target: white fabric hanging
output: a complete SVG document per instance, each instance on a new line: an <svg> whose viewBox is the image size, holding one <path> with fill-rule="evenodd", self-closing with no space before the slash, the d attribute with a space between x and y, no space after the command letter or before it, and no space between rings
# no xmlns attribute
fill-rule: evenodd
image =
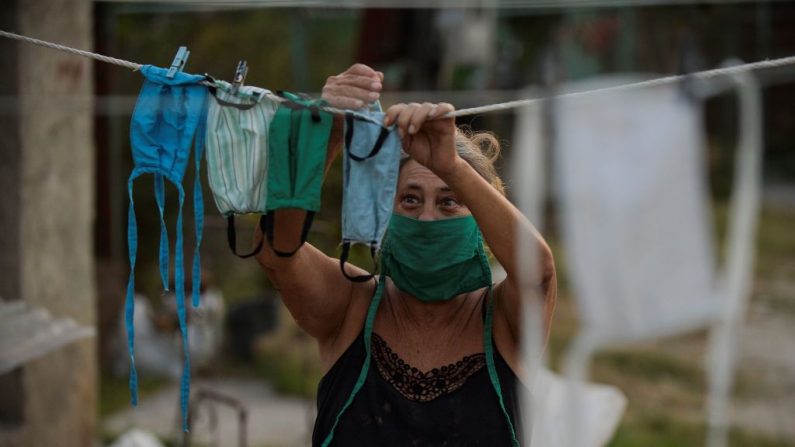
<svg viewBox="0 0 795 447"><path fill-rule="evenodd" d="M606 93L559 101L555 109L556 124L555 171L562 212L565 249L584 331L596 339L590 342L599 344L658 337L704 326L718 316L720 303L714 293L714 267L705 176L704 143L700 104L689 98L676 86L669 85L614 93ZM600 83L576 86L580 89L604 86Z"/></svg>
<svg viewBox="0 0 795 447"><path fill-rule="evenodd" d="M522 286L522 337L521 350L523 361L522 382L531 385L519 387L521 394L523 425L530 447L562 446L572 428L568 403L573 399L581 410L582 423L577 426L579 447L600 447L606 445L612 437L626 408L626 396L614 386L576 381L556 375L545 367L543 310L539 297L528 284L532 283L532 274L524 278L517 278ZM511 154L510 190L517 194L512 199L520 210L543 232L542 204L545 198L546 140L543 103L535 103L519 109L513 147L519 149ZM532 272L537 270L538 248L532 238L520 238L516 243L516 254L520 272ZM496 265L493 269L493 280L498 281L504 278L504 270ZM538 91L526 90L523 96L538 96Z"/></svg>
<svg viewBox="0 0 795 447"><path fill-rule="evenodd" d="M724 264L717 269L707 189L701 98L725 91L725 85L711 84L712 91L701 90L701 97L685 95L677 86L662 86L560 99L551 107L555 133L553 149L555 187L561 211L565 255L583 327L570 345L563 366L572 386L567 387L568 404L562 414L569 415L568 426L591 427L593 414L585 404L584 389L590 357L600 348L672 335L699 328L711 328L708 355L709 390L708 409L710 428L708 442L711 447L727 446L727 412L739 333L750 293L753 264L753 243L759 210L762 116L758 85L749 74L733 78L739 89L740 126L733 192L729 215ZM540 129L541 112L519 114L517 141L534 141L520 129ZM583 429L568 431L556 444L576 446L591 445L592 433ZM574 92L638 80L616 78L569 85ZM544 417L540 397L534 396L537 417ZM539 149L516 145L532 152ZM521 194L542 194L535 190Z"/></svg>
<svg viewBox="0 0 795 447"><path fill-rule="evenodd" d="M533 420L532 440L530 446L535 447L548 447L565 445L568 433L572 431L568 409L569 394L574 392L583 414L583 423L575 427L581 434L579 447L600 447L608 444L617 428L626 409L627 399L621 390L614 386L594 383L576 383L549 370L542 368L537 371L533 390L536 410L536 416Z"/></svg>

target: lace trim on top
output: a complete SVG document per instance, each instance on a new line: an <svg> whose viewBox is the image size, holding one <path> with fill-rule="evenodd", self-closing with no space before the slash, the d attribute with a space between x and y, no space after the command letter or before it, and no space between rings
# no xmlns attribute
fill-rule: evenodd
<svg viewBox="0 0 795 447"><path fill-rule="evenodd" d="M395 353L391 349L381 337L373 332L372 337L372 354L379 374L402 395L409 400L419 402L427 402L435 399L442 395L451 393L462 387L468 378L485 366L486 362L484 353L479 353L467 356L456 362L425 372L421 371L405 362Z"/></svg>

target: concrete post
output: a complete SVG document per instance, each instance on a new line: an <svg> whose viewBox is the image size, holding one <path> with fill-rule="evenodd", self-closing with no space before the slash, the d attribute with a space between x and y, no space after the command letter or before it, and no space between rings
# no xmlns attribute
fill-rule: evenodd
<svg viewBox="0 0 795 447"><path fill-rule="evenodd" d="M71 318L84 325L94 326L96 301L93 249L94 199L94 146L93 141L92 62L87 59L23 43L11 44L3 42L4 59L16 61L14 65L4 67L4 77L14 77L15 92L6 97L17 101L15 111L4 110L3 127L14 127L15 144L0 144L1 160L12 160L16 169L12 185L6 185L2 193L16 198L0 203L4 236L0 240L10 250L0 253L0 266L14 265L15 269L1 274L14 276L2 280L4 299L22 299L30 305L46 308L54 316ZM23 416L20 425L0 432L0 446L89 446L94 444L97 413L96 400L97 367L95 341L89 338L30 362L21 368L22 382ZM12 0L4 3L4 22L13 22L9 29L19 33L84 49L92 49L92 6L90 0Z"/></svg>

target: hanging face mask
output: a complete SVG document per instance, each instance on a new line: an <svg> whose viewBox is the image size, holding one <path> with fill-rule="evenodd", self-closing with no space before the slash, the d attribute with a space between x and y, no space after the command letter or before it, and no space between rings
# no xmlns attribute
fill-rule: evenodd
<svg viewBox="0 0 795 447"><path fill-rule="evenodd" d="M381 263L382 273L391 278L398 288L422 301L442 301L451 299L460 294L491 285L491 274L480 231L475 220L471 215L432 221L422 221L401 215L395 214L391 218L381 254Z"/></svg>
<svg viewBox="0 0 795 447"><path fill-rule="evenodd" d="M347 112L345 120L345 149L343 155L342 254L340 258L340 267L343 274L349 279L356 282L368 281L374 275L364 275L352 277L346 273L344 266L352 244L362 243L370 246L372 258L379 248L391 216L399 172L401 153L400 139L394 130L383 127L384 114L376 103L375 110L364 112Z"/></svg>
<svg viewBox="0 0 795 447"><path fill-rule="evenodd" d="M207 106L207 88L199 83L206 77L178 72L173 78L166 77L167 69L144 65L140 71L145 78L133 114L130 127L130 136L134 168L128 180L129 208L128 217L128 244L131 269L127 290L126 305L126 321L130 359L130 387L133 405L137 405L137 376L134 361L134 328L133 324L135 285L134 270L137 252L137 226L133 197L133 184L135 179L144 174L154 174L155 195L160 214L161 226L160 253L160 273L164 288L168 289L168 270L169 258L168 241L164 219L164 180L168 180L177 188L179 195L179 208L177 220L175 251L175 291L179 323L182 337L185 360L181 385L181 399L183 415L183 425L187 429L187 406L189 393L190 367L185 309L183 252L182 213L184 194L182 183L190 157L191 145L195 141L194 159L195 163L194 204L196 239L192 276L193 298L194 307L198 306L200 277L199 254L203 224L203 203L199 172L204 143Z"/></svg>
<svg viewBox="0 0 795 447"><path fill-rule="evenodd" d="M293 255L305 241L315 213L320 207L321 189L323 180L328 141L333 121L331 114L317 108L324 102L305 99L283 91L282 95L288 100L280 104L271 122L269 133L269 163L267 189L267 212L264 222L265 235L273 248L276 215L280 209L290 208L306 210L306 214L299 241L287 245L294 246L294 250L286 251L273 250L279 256L288 257Z"/></svg>
<svg viewBox="0 0 795 447"><path fill-rule="evenodd" d="M239 86L237 93L232 94L230 83L215 80L215 87L210 89L212 96L208 108L207 133L207 170L209 183L218 209L227 219L227 235L229 246L233 253L242 258L255 256L262 247L262 242L250 253L239 255L236 249L235 214L266 214L269 128L279 104L265 97L267 90L250 86ZM264 229L264 218L260 217L260 227Z"/></svg>

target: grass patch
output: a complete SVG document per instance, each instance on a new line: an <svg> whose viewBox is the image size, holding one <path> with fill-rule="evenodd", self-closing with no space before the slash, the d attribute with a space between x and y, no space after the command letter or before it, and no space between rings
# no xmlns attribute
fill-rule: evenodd
<svg viewBox="0 0 795 447"><path fill-rule="evenodd" d="M705 383L703 370L695 364L683 362L673 356L657 351L612 351L597 355L594 363L619 371L623 375L630 375L649 381L673 381L679 386L691 390L699 390L704 389Z"/></svg>
<svg viewBox="0 0 795 447"><path fill-rule="evenodd" d="M258 374L267 379L276 391L283 394L312 399L316 398L316 390L319 382L322 377L322 369L314 342L310 337L302 332L296 327L289 327L279 334L265 338L258 342L255 349L255 367Z"/></svg>
<svg viewBox="0 0 795 447"><path fill-rule="evenodd" d="M705 445L707 430L704 424L678 421L668 416L660 414L648 414L633 418L626 418L619 427L614 438L607 446L612 447L673 447ZM795 444L789 441L775 439L760 434L738 429L730 429L729 444L733 447L791 447Z"/></svg>

